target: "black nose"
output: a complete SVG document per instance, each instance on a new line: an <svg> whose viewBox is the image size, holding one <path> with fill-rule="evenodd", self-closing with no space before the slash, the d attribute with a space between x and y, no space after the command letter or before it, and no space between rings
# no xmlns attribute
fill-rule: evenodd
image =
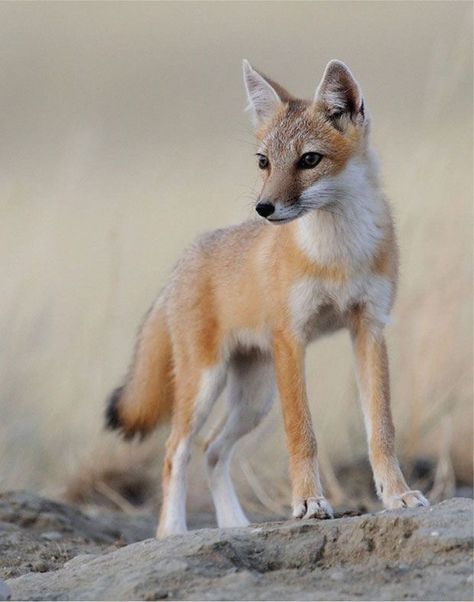
<svg viewBox="0 0 474 602"><path fill-rule="evenodd" d="M274 212L275 208L273 204L269 202L259 202L256 206L256 210L259 215L263 217L267 217L269 216Z"/></svg>

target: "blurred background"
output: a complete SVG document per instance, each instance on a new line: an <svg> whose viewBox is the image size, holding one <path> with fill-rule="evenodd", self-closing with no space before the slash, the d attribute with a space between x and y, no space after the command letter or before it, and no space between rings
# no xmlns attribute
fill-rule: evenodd
<svg viewBox="0 0 474 602"><path fill-rule="evenodd" d="M337 57L348 64L361 84L373 122L373 141L380 155L386 192L394 207L401 247L401 282L392 325L388 328L394 413L400 456L413 483L425 489L434 500L472 488L472 141L472 3L457 2L354 2L32 3L0 3L0 140L1 265L0 330L0 490L26 488L84 503L99 502L128 510L143 502L158 504L157 477L160 473L166 426L144 443L125 444L102 430L104 400L126 371L139 323L184 248L201 232L251 217L259 180L254 157L254 142L241 75L243 57L299 96L311 98L328 60ZM347 332L316 343L308 355L307 368L314 423L320 446L324 481L336 506L361 500L371 492L362 419L358 404ZM283 512L289 500L287 458L279 407L277 403L267 420L239 446L232 467L249 511ZM194 509L209 507L202 455L195 455L191 468L190 503Z"/></svg>

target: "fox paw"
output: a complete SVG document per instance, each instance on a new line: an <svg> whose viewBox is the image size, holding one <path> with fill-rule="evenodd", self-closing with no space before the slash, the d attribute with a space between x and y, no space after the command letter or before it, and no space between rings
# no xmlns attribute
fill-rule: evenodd
<svg viewBox="0 0 474 602"><path fill-rule="evenodd" d="M417 490L410 490L412 491L407 491L399 495L390 496L384 499L384 504L385 508L390 509L406 508L421 507L426 507L430 505L429 501L425 498L421 492Z"/></svg>
<svg viewBox="0 0 474 602"><path fill-rule="evenodd" d="M293 511L292 515L294 518L305 519L315 518L322 519L333 518L334 516L333 510L328 502L322 495L318 497L311 497L296 503L293 506Z"/></svg>

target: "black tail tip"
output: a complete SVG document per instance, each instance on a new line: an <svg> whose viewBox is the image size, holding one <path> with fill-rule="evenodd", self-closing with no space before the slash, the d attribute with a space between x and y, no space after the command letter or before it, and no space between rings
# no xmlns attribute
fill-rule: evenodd
<svg viewBox="0 0 474 602"><path fill-rule="evenodd" d="M111 430L120 430L123 426L120 419L119 410L119 403L123 393L124 387L122 386L115 389L110 396L108 400L105 415L105 425L106 429Z"/></svg>

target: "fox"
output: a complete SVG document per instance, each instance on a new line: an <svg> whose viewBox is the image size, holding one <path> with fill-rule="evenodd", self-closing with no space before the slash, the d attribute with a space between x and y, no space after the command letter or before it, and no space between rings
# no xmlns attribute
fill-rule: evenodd
<svg viewBox="0 0 474 602"><path fill-rule="evenodd" d="M360 87L349 68L340 60L329 61L312 100L301 100L243 60L243 78L257 143L256 158L263 183L255 204L258 217L202 235L182 256L164 289L150 309L138 334L133 360L123 384L109 397L105 424L128 438L149 433L164 421L171 421L162 474L162 501L157 538L186 533L186 473L193 439L206 421L218 397L225 390L225 417L209 436L204 447L210 488L219 528L246 526L250 523L239 502L230 474L230 463L236 443L259 425L270 409L277 391L280 401L289 460L293 519L329 519L335 515L323 491L319 474L317 446L305 382L305 351L310 342L344 328L349 332L376 493L387 510L430 505L420 491L410 489L402 473L395 450L395 432L391 413L388 356L384 333L394 303L398 278L399 252L391 209L382 190L377 157L370 143L370 119Z"/></svg>

